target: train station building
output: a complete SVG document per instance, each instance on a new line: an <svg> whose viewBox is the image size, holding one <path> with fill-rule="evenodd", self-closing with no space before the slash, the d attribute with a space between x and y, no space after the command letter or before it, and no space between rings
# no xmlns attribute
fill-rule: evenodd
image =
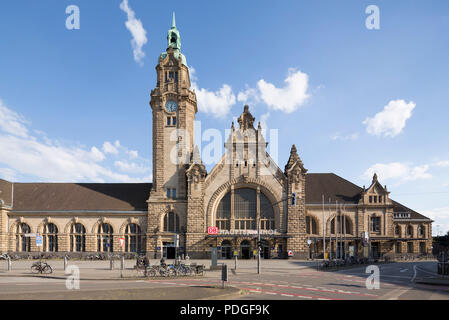
<svg viewBox="0 0 449 320"><path fill-rule="evenodd" d="M0 180L0 252L15 252L19 254L28 254L39 251L44 252L87 254L94 252L133 252L146 253L152 258L173 258L178 254L188 254L190 258L209 258L212 248L218 248L219 258L232 258L235 252L241 258L252 258L257 245L258 231L263 239L263 258L303 258L323 256L323 241L327 252L332 256L352 255L361 256L367 252L376 257L386 254L425 254L431 252L432 238L432 220L391 199L387 187L381 184L376 175L362 188L332 173L309 173L301 159L297 148L293 144L288 161L281 169L269 155L260 123L256 123L248 106L244 106L236 124L232 123L222 159L208 172L194 143L194 123L197 112L196 94L191 88L189 69L185 57L181 52L181 37L174 21L167 35L168 47L159 57L156 67L157 83L150 95L153 141L153 183L18 183ZM35 239L36 233L43 237L43 247L37 248ZM124 248L119 245L119 238L125 238Z"/></svg>

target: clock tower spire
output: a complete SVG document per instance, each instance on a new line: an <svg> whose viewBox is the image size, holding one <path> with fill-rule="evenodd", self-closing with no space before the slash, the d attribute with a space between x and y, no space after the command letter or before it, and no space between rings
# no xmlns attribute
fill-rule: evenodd
<svg viewBox="0 0 449 320"><path fill-rule="evenodd" d="M175 14L173 13L172 27L168 30L167 37L168 47L159 57L156 68L157 76L157 86L152 90L150 103L153 117L153 180L152 197L161 198L186 199L186 180L185 167L190 161L190 156L193 149L194 133L194 122L197 111L196 95L190 88L190 76L185 56L181 52L181 37L175 21Z"/></svg>

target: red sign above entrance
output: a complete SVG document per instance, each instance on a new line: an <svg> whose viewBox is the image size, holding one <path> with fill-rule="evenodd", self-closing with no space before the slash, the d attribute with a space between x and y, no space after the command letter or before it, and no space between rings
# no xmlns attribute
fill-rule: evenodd
<svg viewBox="0 0 449 320"><path fill-rule="evenodd" d="M209 235L215 235L219 233L218 227L208 227L207 231Z"/></svg>

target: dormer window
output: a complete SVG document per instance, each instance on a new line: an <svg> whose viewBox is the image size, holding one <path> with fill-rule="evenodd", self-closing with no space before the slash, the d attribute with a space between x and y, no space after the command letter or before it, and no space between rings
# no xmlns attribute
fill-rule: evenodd
<svg viewBox="0 0 449 320"><path fill-rule="evenodd" d="M379 203L382 203L382 196L379 196Z"/></svg>
<svg viewBox="0 0 449 320"><path fill-rule="evenodd" d="M377 203L377 196L374 196L374 203Z"/></svg>
<svg viewBox="0 0 449 320"><path fill-rule="evenodd" d="M369 196L369 203L372 203L373 199L372 201L372 196Z"/></svg>

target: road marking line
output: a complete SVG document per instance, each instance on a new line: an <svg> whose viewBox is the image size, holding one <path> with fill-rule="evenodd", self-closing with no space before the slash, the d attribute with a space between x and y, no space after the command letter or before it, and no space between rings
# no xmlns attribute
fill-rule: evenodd
<svg viewBox="0 0 449 320"><path fill-rule="evenodd" d="M400 270L401 273L404 272L408 271L408 269L404 269Z"/></svg>
<svg viewBox="0 0 449 320"><path fill-rule="evenodd" d="M295 295L287 294L280 294L283 296L293 297Z"/></svg>
<svg viewBox="0 0 449 320"><path fill-rule="evenodd" d="M413 267L414 270L414 274L411 280L409 281L414 282L415 279L417 275L417 271L416 266L415 264Z"/></svg>

